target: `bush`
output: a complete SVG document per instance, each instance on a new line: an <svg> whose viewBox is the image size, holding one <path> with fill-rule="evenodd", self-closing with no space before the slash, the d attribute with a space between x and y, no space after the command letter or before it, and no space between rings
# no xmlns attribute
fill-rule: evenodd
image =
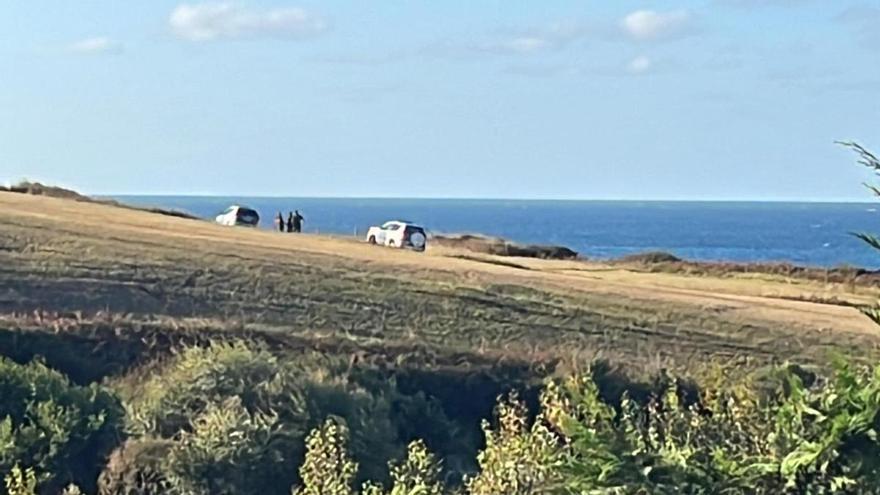
<svg viewBox="0 0 880 495"><path fill-rule="evenodd" d="M422 441L414 441L409 445L406 459L401 462L390 464L390 471L393 484L390 495L441 495L445 492L444 487L440 479L441 467L434 455L430 452Z"/></svg>
<svg viewBox="0 0 880 495"><path fill-rule="evenodd" d="M535 418L515 394L498 403L494 425L484 421L485 446L477 457L479 472L465 478L461 493L472 495L699 493L758 494L811 493L864 493L880 485L880 445L876 434L880 425L880 366L873 370L838 362L831 377L812 376L795 367L784 367L737 381L712 376L699 393L668 375L658 382L664 386L645 400L634 401L625 392L621 398L603 398L598 385L603 373L587 373L548 383L540 399L540 409ZM309 424L331 410L349 415L320 422L305 441L304 461L289 454L303 448L299 430L286 428L282 411L249 406L237 395L207 405L195 413L189 424L167 439L159 463L167 493L287 493L295 485L294 495L354 495L365 471L352 459L375 461L395 448L393 432L389 432L389 401L381 393L369 394L320 367L308 373L298 368L305 415L297 424ZM449 492L440 481L441 465L420 440L410 443L406 458L361 486L361 495L438 495ZM224 346L207 350L219 353L211 363L223 363ZM358 448L352 426L364 430ZM274 403L280 399L266 396L255 403ZM289 473L298 467L302 482ZM252 358L269 359L258 350Z"/></svg>
<svg viewBox="0 0 880 495"><path fill-rule="evenodd" d="M193 420L213 405L221 404L229 398L237 397L244 408L251 412L281 411L288 427L305 431L306 402L302 388L308 369L294 367L287 363L280 363L274 355L261 349L252 349L240 341L232 344L216 343L208 347L189 347L177 354L168 365L148 377L135 389L119 391L127 399L128 427L133 435L172 438L180 432L192 430Z"/></svg>
<svg viewBox="0 0 880 495"><path fill-rule="evenodd" d="M619 494L726 493L731 494L874 493L880 484L880 445L876 434L880 423L880 366L872 370L839 362L830 378L816 380L811 387L803 384L802 371L794 367L782 367L763 377L759 387L749 379L735 383L717 383L704 389L695 403L681 400L686 392L675 379L666 378L667 388L643 404L624 397L615 406L603 401L596 382L589 373L548 384L541 398L541 410L535 419L515 396L498 403L496 428L484 423L486 446L478 456L480 473L465 479L464 492L470 495L513 495L611 493ZM435 495L446 492L436 480L439 468L421 443L414 443L405 462L391 465L393 483L391 495L416 493ZM341 466L351 462L344 453L336 449L325 466ZM387 494L379 485L367 484L361 495ZM350 494L350 482L343 493Z"/></svg>
<svg viewBox="0 0 880 495"><path fill-rule="evenodd" d="M396 418L391 409L395 396L394 390L389 388L365 389L352 379L324 371L319 370L302 385L307 400L308 410L308 428L319 427L326 418L331 417L344 424L348 431L351 453L360 460L357 476L358 481L387 478L387 462L403 452L404 445L399 437L398 425L391 420Z"/></svg>
<svg viewBox="0 0 880 495"><path fill-rule="evenodd" d="M166 440L138 439L129 439L112 453L107 464L98 481L98 495L148 495L169 493L171 488L163 468L163 464L174 442Z"/></svg>
<svg viewBox="0 0 880 495"><path fill-rule="evenodd" d="M478 456L480 472L477 476L466 479L465 483L468 493L472 495L495 495L499 494L522 495L550 493L551 489L559 483L561 452L557 445L557 437L547 426L546 422L540 416L530 427L526 407L512 395L508 400L499 404L497 412L498 430L493 430L488 422L484 422L483 428L486 436L486 447Z"/></svg>
<svg viewBox="0 0 880 495"><path fill-rule="evenodd" d="M481 443L479 424L478 420L472 420L466 416L450 418L444 409L445 403L420 391L409 395L395 394L392 402L391 421L395 428L399 439L405 442L421 441L443 459L444 476L459 479L465 472L471 472L476 468L475 457ZM477 400L471 395L463 395L462 400Z"/></svg>
<svg viewBox="0 0 880 495"><path fill-rule="evenodd" d="M286 475L281 469L288 465L285 453L296 452L298 438L291 438L283 426L278 424L278 416L259 413L250 413L242 405L239 398L233 397L218 405L211 405L193 421L192 430L182 432L179 439L169 451L165 472L170 485L179 493L214 494L262 493L271 492L278 483L278 477Z"/></svg>
<svg viewBox="0 0 880 495"><path fill-rule="evenodd" d="M793 368L782 368L776 371L776 387L760 394L750 384L703 391L700 403L687 405L681 401L679 388L672 382L665 393L643 406L625 398L618 411L601 402L594 382L588 378L573 378L562 384L549 386L543 398L544 413L559 435L559 450L564 459L562 473L569 494L601 490L617 490L626 493L839 493L862 493L880 483L880 448L876 434L880 421L880 370L859 369L838 362L831 378L808 389Z"/></svg>
<svg viewBox="0 0 880 495"><path fill-rule="evenodd" d="M707 374L700 389L665 375L649 387L638 388L639 398L599 390L610 375L602 366L567 379L548 382L534 412L514 395L498 402L495 423L484 422L485 447L477 455L478 472L465 477L459 492L471 495L507 495L609 493L727 493L732 494L865 493L880 485L880 367L869 369L840 360L829 377L786 366L735 380ZM400 461L402 437L427 435L449 448L441 438L457 432L434 399L418 394L400 396L393 381L382 384L367 372L357 384L332 361L312 356L284 360L261 348L232 343L183 350L134 388L127 388L130 438L113 452L98 482L99 495L290 493L293 485L297 495L354 495L358 484L362 495L439 495L450 492L441 481L442 465L421 440L411 442L405 457ZM7 494L56 493L73 481L92 494L98 467L120 438L121 407L115 397L97 386L77 387L41 363L21 365L0 359L0 459ZM79 493L73 485L65 493Z"/></svg>
<svg viewBox="0 0 880 495"><path fill-rule="evenodd" d="M357 465L350 457L347 450L348 437L348 431L342 424L330 419L320 427L311 432L306 441L307 451L306 458L300 470L303 486L292 491L292 495L355 495L353 488Z"/></svg>
<svg viewBox="0 0 880 495"><path fill-rule="evenodd" d="M307 452L305 462L300 469L303 485L293 490L291 495L356 495L353 487L357 465L350 457L347 450L348 432L343 425L331 419L312 432L307 439ZM402 461L389 463L390 475L393 484L389 495L442 495L446 492L440 479L441 469L440 464L421 441L414 441L409 445L406 458ZM366 482L360 492L363 495L385 495L382 485L372 482Z"/></svg>
<svg viewBox="0 0 880 495"><path fill-rule="evenodd" d="M115 396L98 386L81 387L73 385L62 375L38 362L21 365L0 357L0 456L0 472L9 473L17 464L42 474L39 480L42 490L58 492L67 484L72 482L93 491L99 473L106 457L120 441L123 416L123 409Z"/></svg>
<svg viewBox="0 0 880 495"><path fill-rule="evenodd" d="M5 487L7 495L36 495L37 479L34 469L30 468L22 470L17 464L5 478Z"/></svg>
<svg viewBox="0 0 880 495"><path fill-rule="evenodd" d="M125 390L131 433L143 438L162 439L173 443L161 469L164 477L178 487L210 493L285 493L298 481L297 468L303 463L305 435L310 429L320 425L329 416L337 417L351 433L352 452L365 460L358 474L360 478L387 476L386 462L401 450L391 415L389 399L385 395L368 392L338 372L336 362L315 356L301 356L296 359L281 359L264 349L237 342L184 349L162 368L136 387Z"/></svg>

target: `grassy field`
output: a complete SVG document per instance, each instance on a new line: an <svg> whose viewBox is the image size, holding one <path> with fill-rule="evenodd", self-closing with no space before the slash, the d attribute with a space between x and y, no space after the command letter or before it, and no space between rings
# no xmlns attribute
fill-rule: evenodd
<svg viewBox="0 0 880 495"><path fill-rule="evenodd" d="M143 323L173 333L175 329L194 327L220 332L260 332L293 346L328 345L350 354L380 353L390 360L416 351L446 365L506 361L539 365L586 360L598 356L641 367L687 369L712 361L757 364L786 360L822 363L833 350L857 358L877 357L880 331L856 309L880 297L880 289L867 284L831 282L752 273L691 275L634 269L625 265L499 257L439 248L420 254L369 246L351 239L226 228L206 222L83 202L0 192L0 312L5 329L52 328L41 321L60 322L61 332L70 322L107 321L119 333Z"/></svg>

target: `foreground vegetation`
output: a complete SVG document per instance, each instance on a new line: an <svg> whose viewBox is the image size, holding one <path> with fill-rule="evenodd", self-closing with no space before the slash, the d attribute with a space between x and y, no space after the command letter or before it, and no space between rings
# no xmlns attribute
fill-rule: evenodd
<svg viewBox="0 0 880 495"><path fill-rule="evenodd" d="M78 386L38 361L22 364L0 359L0 468L6 475L6 494L61 493L140 494L259 494L419 494L748 493L867 493L880 483L880 414L880 370L838 362L827 376L812 374L794 366L776 367L733 379L720 368L705 376L698 388L665 374L657 377L653 394L638 400L626 390L614 396L601 391L596 368L546 382L537 404L531 405L514 392L499 399L494 416L482 422L482 438L468 437L466 426L445 413L442 405L423 395L406 395L392 383L377 382L367 373L354 373L341 362L319 355L280 358L267 350L238 341L183 348L165 361L140 368L100 385Z"/></svg>

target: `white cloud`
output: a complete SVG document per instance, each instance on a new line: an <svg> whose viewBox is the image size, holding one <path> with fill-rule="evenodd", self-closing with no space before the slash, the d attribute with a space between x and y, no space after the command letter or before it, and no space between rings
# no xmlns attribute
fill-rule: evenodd
<svg viewBox="0 0 880 495"><path fill-rule="evenodd" d="M465 46L467 50L472 52L511 55L529 55L562 49L573 42L586 37L590 32L590 27L574 22L559 22L540 27L535 27L523 29L505 29L497 31L490 40Z"/></svg>
<svg viewBox="0 0 880 495"><path fill-rule="evenodd" d="M529 55L557 48L557 46L552 40L537 36L521 36L516 37L466 45L462 46L463 49L476 53L509 55Z"/></svg>
<svg viewBox="0 0 880 495"><path fill-rule="evenodd" d="M572 74L576 72L572 68L566 65L553 65L539 64L537 65L514 65L506 67L503 72L507 74L537 78L544 78L564 74Z"/></svg>
<svg viewBox="0 0 880 495"><path fill-rule="evenodd" d="M652 60L646 56L642 55L636 57L630 61L627 67L628 72L635 74L643 74L647 72L652 68L653 64Z"/></svg>
<svg viewBox="0 0 880 495"><path fill-rule="evenodd" d="M511 51L519 53L532 53L546 49L554 45L549 40L539 37L519 37L503 43L503 46Z"/></svg>
<svg viewBox="0 0 880 495"><path fill-rule="evenodd" d="M628 36L638 41L657 41L678 38L688 34L691 30L692 15L686 10L680 10L665 12L658 12L650 10L638 10L627 15L621 22L621 27Z"/></svg>
<svg viewBox="0 0 880 495"><path fill-rule="evenodd" d="M303 9L295 7L287 7L264 10L248 9L229 2L215 3L181 4L174 9L168 19L172 31L181 38L192 41L208 41L220 39L266 37L301 39L318 35L327 30L328 26L324 20Z"/></svg>
<svg viewBox="0 0 880 495"><path fill-rule="evenodd" d="M106 37L92 37L73 42L67 46L67 51L72 53L83 54L115 53L121 51L122 47L121 43L119 43Z"/></svg>

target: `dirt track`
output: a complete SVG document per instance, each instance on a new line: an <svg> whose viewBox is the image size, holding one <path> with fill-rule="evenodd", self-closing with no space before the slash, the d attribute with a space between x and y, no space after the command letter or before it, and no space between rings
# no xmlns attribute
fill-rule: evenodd
<svg viewBox="0 0 880 495"><path fill-rule="evenodd" d="M748 356L759 360L797 358L820 360L832 349L865 356L877 353L880 331L852 305L869 304L879 296L876 289L775 278L720 278L644 273L593 263L501 258L437 249L421 254L378 248L348 239L226 228L209 223L86 203L0 192L0 312L49 311L96 311L224 318L279 326L291 332L343 332L353 338L418 342L441 348L496 349L537 357L582 352L620 355L632 360L684 363L695 358Z"/></svg>

